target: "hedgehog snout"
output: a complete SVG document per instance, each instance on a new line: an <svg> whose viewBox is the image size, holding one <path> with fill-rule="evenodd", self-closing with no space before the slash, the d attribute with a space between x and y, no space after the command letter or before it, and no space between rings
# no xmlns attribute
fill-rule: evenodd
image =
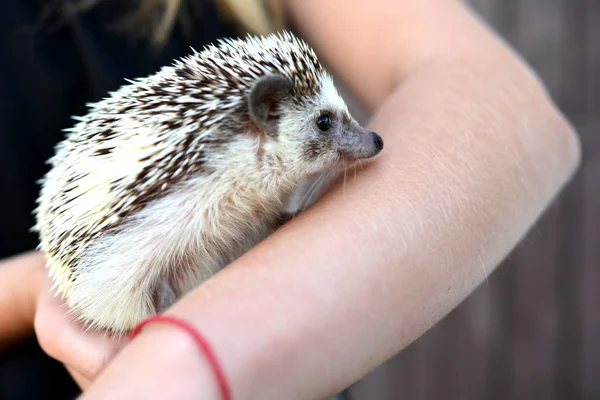
<svg viewBox="0 0 600 400"><path fill-rule="evenodd" d="M382 137L375 132L364 128L355 122L348 130L346 130L340 139L338 145L339 146L338 150L343 157L349 159L365 159L374 157L382 151L384 144Z"/></svg>
<svg viewBox="0 0 600 400"><path fill-rule="evenodd" d="M361 146L364 152L362 157L358 158L370 158L375 156L379 154L383 148L384 145L383 140L380 135L372 131L369 131L361 133Z"/></svg>
<svg viewBox="0 0 600 400"><path fill-rule="evenodd" d="M379 135L375 132L371 131L372 134L375 147L379 153L382 149L383 151L384 144L383 140L380 135Z"/></svg>

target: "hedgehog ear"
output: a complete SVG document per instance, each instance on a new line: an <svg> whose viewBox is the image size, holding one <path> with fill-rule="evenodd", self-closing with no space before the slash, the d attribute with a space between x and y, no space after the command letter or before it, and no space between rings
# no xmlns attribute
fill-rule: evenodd
<svg viewBox="0 0 600 400"><path fill-rule="evenodd" d="M249 93L248 102L250 117L258 127L270 135L277 135L277 126L279 119L279 111L281 103L290 96L292 89L292 81L281 75L267 75L256 82Z"/></svg>

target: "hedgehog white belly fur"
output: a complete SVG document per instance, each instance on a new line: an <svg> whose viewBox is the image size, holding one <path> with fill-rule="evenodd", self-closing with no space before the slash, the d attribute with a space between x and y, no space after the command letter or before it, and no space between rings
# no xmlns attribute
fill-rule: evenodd
<svg viewBox="0 0 600 400"><path fill-rule="evenodd" d="M89 327L124 333L145 317L160 312L267 236L274 228L285 199L296 185L310 176L378 155L384 144L378 135L364 128L351 117L329 74L324 70L310 46L289 32L261 37L223 40L180 60L149 77L133 80L97 103L89 105L91 111L72 128L49 161L51 168L43 180L36 213L36 227L55 290L64 297L71 313Z"/></svg>

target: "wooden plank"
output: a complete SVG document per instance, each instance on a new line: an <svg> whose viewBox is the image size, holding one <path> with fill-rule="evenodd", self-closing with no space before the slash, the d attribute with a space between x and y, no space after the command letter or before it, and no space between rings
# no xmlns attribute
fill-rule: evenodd
<svg viewBox="0 0 600 400"><path fill-rule="evenodd" d="M458 388L458 381L457 354L459 350L457 347L460 343L457 337L458 332L456 313L451 313L430 330L423 337L419 339L418 344L421 348L421 354L425 356L423 368L420 370L425 373L419 378L429 383L419 388L420 395L418 398L424 400L435 400L439 399L441 395L450 400L455 399Z"/></svg>
<svg viewBox="0 0 600 400"><path fill-rule="evenodd" d="M596 118L600 118L600 2L597 0L582 0L585 4L588 17L587 22L587 46L586 50L587 54L587 74L586 97L588 106L586 112L589 117ZM600 132L596 130L590 130L589 133L600 139ZM594 128L598 128L598 125L593 125ZM600 147L594 147L594 149L599 149Z"/></svg>
<svg viewBox="0 0 600 400"><path fill-rule="evenodd" d="M419 340L409 346L397 356L393 358L383 365L375 370L367 377L358 382L349 389L347 395L350 400L376 399L379 400L395 400L399 398L406 399L422 399L427 389L432 383L429 379L427 364L427 347L421 345L422 341Z"/></svg>
<svg viewBox="0 0 600 400"><path fill-rule="evenodd" d="M511 327L513 331L512 358L514 373L514 399L530 399L537 398L551 400L555 398L554 383L557 375L556 354L554 350L558 329L558 316L556 312L556 290L558 269L557 260L557 251L559 239L558 225L559 207L555 206L549 210L516 252L513 259L516 276L514 291L514 312Z"/></svg>
<svg viewBox="0 0 600 400"><path fill-rule="evenodd" d="M561 109L569 116L587 115L587 100L588 84L587 65L588 39L588 25L598 21L590 22L587 13L587 7L586 0L563 0L563 15L565 39L563 43L562 56L561 84L557 94L557 101Z"/></svg>
<svg viewBox="0 0 600 400"><path fill-rule="evenodd" d="M557 359L558 375L555 386L559 399L582 399L581 382L582 326L586 316L582 314L580 287L585 279L583 268L583 233L581 227L586 217L583 213L584 195L584 179L581 171L564 193L559 217L560 221L561 239L559 243L558 297L557 306L559 318L557 345ZM584 1L564 0L563 7L565 22L565 31L568 36L563 51L563 76L558 97L559 106L569 115L579 115L587 112L587 99L585 95L587 84L586 62L587 56L587 9Z"/></svg>
<svg viewBox="0 0 600 400"><path fill-rule="evenodd" d="M493 24L495 20L494 16L497 9L497 0L470 0L468 2L479 16L485 20Z"/></svg>
<svg viewBox="0 0 600 400"><path fill-rule="evenodd" d="M497 317L502 314L502 306L503 296L498 283L502 275L500 270L488 278L456 311L456 315L460 328L459 334L462 339L461 343L456 345L457 355L455 368L459 371L458 381L459 391L456 398L465 399L488 399L494 397L488 378L493 375L498 360L497 355L501 353L504 343L502 324L503 320Z"/></svg>
<svg viewBox="0 0 600 400"><path fill-rule="evenodd" d="M596 0L586 0L587 24L587 75L586 96L587 106L584 123L580 130L582 133L586 158L582 170L583 188L585 200L583 213L585 217L583 224L583 281L581 285L581 303L583 318L581 332L580 359L581 377L580 381L582 398L587 399L600 399L600 383L598 377L600 369L600 253L600 71L600 3Z"/></svg>
<svg viewBox="0 0 600 400"><path fill-rule="evenodd" d="M489 289L493 294L493 300L491 304L491 311L495 326L489 338L489 346L488 352L490 359L490 365L487 370L486 389L487 395L486 399L497 400L513 399L514 385L512 362L514 340L511 325L514 319L513 312L514 298L513 294L515 281L514 262L511 255L498 269L495 273L495 279L491 279Z"/></svg>
<svg viewBox="0 0 600 400"><path fill-rule="evenodd" d="M600 148L596 147L594 154L586 163L582 172L585 198L584 211L585 219L583 223L583 266L581 288L581 308L583 317L581 332L581 362L580 366L581 376L577 383L581 385L581 399L600 399L600 386L598 378L600 371L600 240ZM599 133L600 124L592 127Z"/></svg>
<svg viewBox="0 0 600 400"><path fill-rule="evenodd" d="M388 362L373 371L369 375L358 382L347 391L347 396L349 400L368 399L387 400L392 398L387 394L389 393L388 389L392 380L389 379L388 374L389 371L394 369Z"/></svg>
<svg viewBox="0 0 600 400"><path fill-rule="evenodd" d="M581 335L582 317L580 299L581 284L583 280L582 269L582 255L583 251L581 226L585 217L583 213L582 178L580 173L570 185L569 190L564 192L559 217L559 224L561 232L561 239L558 244L559 249L558 260L560 267L558 271L558 296L556 305L559 318L557 344L556 343L558 375L555 388L558 398L576 400L581 398L580 373Z"/></svg>
<svg viewBox="0 0 600 400"><path fill-rule="evenodd" d="M555 348L559 322L556 305L558 277L558 244L560 240L559 219L560 204L555 204L543 217L513 256L516 285L514 291L514 320L510 322L513 330L513 348L514 390L513 399L530 399L537 398L551 400L556 398L555 385L558 371ZM556 97L561 87L562 60L566 35L563 18L562 0L529 0L518 2L517 6L520 17L516 27L515 46L544 82L552 96Z"/></svg>
<svg viewBox="0 0 600 400"><path fill-rule="evenodd" d="M517 23L514 42L519 51L533 68L537 72L553 96L558 94L563 77L562 59L569 51L568 47L573 45L567 42L569 34L565 27L563 4L564 0L529 0L517 2L517 12L519 16Z"/></svg>

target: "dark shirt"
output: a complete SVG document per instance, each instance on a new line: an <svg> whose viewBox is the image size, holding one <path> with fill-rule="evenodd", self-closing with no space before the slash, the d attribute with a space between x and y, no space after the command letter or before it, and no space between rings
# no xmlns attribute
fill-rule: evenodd
<svg viewBox="0 0 600 400"><path fill-rule="evenodd" d="M109 30L107 26L122 17L128 2L121 0L104 0L97 6L66 21L57 18L53 4L59 4L62 0L4 0L0 19L0 189L0 259L37 247L37 236L29 231L34 224L33 211L40 186L35 182L43 177L48 168L46 160L52 156L54 147L64 136L63 130L73 125L71 117L86 114L86 103L97 101L125 83L124 79L146 76L171 63L174 59L191 53L190 46L199 49L218 38L234 35L234 28L222 21L212 1L198 0L194 7L183 10L191 23L186 31L177 23L169 41L161 51L154 53L146 40L129 40L126 35ZM66 399L75 397L79 392L62 365L46 356L33 339L0 358L0 400L49 398Z"/></svg>

